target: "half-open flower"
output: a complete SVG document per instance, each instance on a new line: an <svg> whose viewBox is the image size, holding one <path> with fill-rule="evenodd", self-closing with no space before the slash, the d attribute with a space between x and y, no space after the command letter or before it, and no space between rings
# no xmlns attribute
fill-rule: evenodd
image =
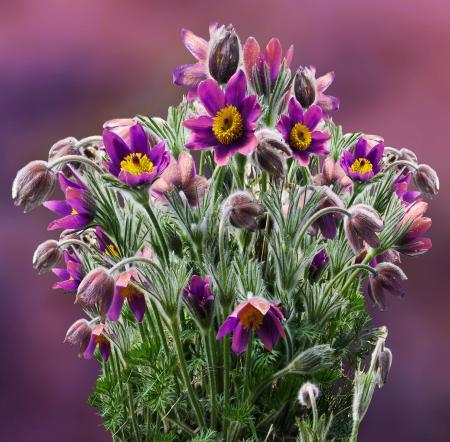
<svg viewBox="0 0 450 442"><path fill-rule="evenodd" d="M111 345L109 340L106 335L108 330L106 324L101 323L94 326L91 333L90 338L88 345L83 354L84 358L89 359L93 357L95 350L98 346L100 354L104 362L108 361L111 351Z"/></svg>
<svg viewBox="0 0 450 442"><path fill-rule="evenodd" d="M51 271L61 280L53 285L53 289L62 289L67 292L71 293L75 292L78 288L78 286L84 276L83 271L83 267L81 262L76 255L72 255L66 249L64 252L64 260L67 268L55 268Z"/></svg>
<svg viewBox="0 0 450 442"><path fill-rule="evenodd" d="M400 175L394 182L394 188L397 196L402 202L402 204L407 206L413 202L420 197L420 192L409 190L408 189L411 182L412 173L410 172L405 175Z"/></svg>
<svg viewBox="0 0 450 442"><path fill-rule="evenodd" d="M68 343L79 347L79 357L81 358L84 352L88 346L91 338L92 329L89 323L86 319L82 318L74 322L67 331L64 341L64 343Z"/></svg>
<svg viewBox="0 0 450 442"><path fill-rule="evenodd" d="M129 142L127 142L113 131L106 129L103 130L103 140L105 149L110 159L106 164L110 173L129 186L136 186L153 182L165 169L168 165L170 161L170 154L165 148L165 143L162 141L155 146L151 147L146 133L141 125L137 123L129 129Z"/></svg>
<svg viewBox="0 0 450 442"><path fill-rule="evenodd" d="M254 131L256 127L256 121L262 112L255 95L246 96L246 80L244 71L240 70L229 80L224 93L215 80L206 80L199 85L198 90L199 97L208 114L197 118L187 120L183 123L185 127L191 130L192 134L186 147L193 150L207 149L213 147L215 162L219 165L226 165L230 157L238 153L248 155L256 148L257 141Z"/></svg>
<svg viewBox="0 0 450 442"><path fill-rule="evenodd" d="M352 181L346 174L338 162L337 162L330 156L324 160L321 173L314 176L314 183L319 186L334 186L334 190L338 193L341 191L345 192L349 190L352 185Z"/></svg>
<svg viewBox="0 0 450 442"><path fill-rule="evenodd" d="M236 354L240 354L246 350L249 340L254 331L263 343L267 350L271 351L278 341L280 337L284 337L285 333L281 322L285 319L279 308L267 300L261 297L253 297L248 300L240 303L233 312L225 321L220 328L215 339L220 339L227 334L233 333L232 349Z"/></svg>
<svg viewBox="0 0 450 442"><path fill-rule="evenodd" d="M213 317L214 307L214 301L215 299L211 291L209 279L208 277L202 278L197 275L193 275L190 279L189 284L183 288L182 294L184 302L193 317L201 327L206 328L210 325Z"/></svg>
<svg viewBox="0 0 450 442"><path fill-rule="evenodd" d="M330 152L325 146L326 142L330 139L329 135L318 130L315 130L322 118L322 110L317 106L312 106L304 113L300 104L294 96L289 100L288 115L281 115L280 119L277 125L278 130L280 131L287 144L291 147L293 155L303 166L308 165L310 154L321 155L325 155Z"/></svg>

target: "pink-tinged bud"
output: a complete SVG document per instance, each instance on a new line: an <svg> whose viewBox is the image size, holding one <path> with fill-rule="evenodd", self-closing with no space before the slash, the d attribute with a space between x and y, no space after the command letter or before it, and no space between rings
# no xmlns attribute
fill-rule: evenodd
<svg viewBox="0 0 450 442"><path fill-rule="evenodd" d="M403 297L405 293L402 287L402 281L408 280L402 269L393 263L384 262L379 264L375 268L377 275L369 277L368 294L377 307L382 311L386 309L385 294L387 292L397 296Z"/></svg>
<svg viewBox="0 0 450 442"><path fill-rule="evenodd" d="M265 212L264 207L255 201L253 197L250 193L243 191L238 191L228 197L223 206L223 216L228 218L229 222L235 227L240 228L246 228L251 231L255 231L259 225L258 220Z"/></svg>
<svg viewBox="0 0 450 442"><path fill-rule="evenodd" d="M51 239L44 242L38 246L33 255L33 266L39 273L43 273L48 271L55 267L62 257L64 252L61 250L57 241Z"/></svg>
<svg viewBox="0 0 450 442"><path fill-rule="evenodd" d="M373 248L377 248L381 245L377 234L383 230L384 226L383 222L378 212L371 207L363 204L359 204L348 209L352 216L344 218L344 228L349 242L352 249L356 255L360 254L364 249L364 241Z"/></svg>
<svg viewBox="0 0 450 442"><path fill-rule="evenodd" d="M79 319L72 324L68 330L64 339L64 343L68 343L74 345L78 345L80 350L79 357L81 358L89 343L92 331L92 329L89 323L86 319Z"/></svg>
<svg viewBox="0 0 450 442"><path fill-rule="evenodd" d="M307 108L311 106L314 102L316 98L316 83L315 74L310 68L306 67L300 67L297 71L295 75L294 86L294 90L295 96L303 108Z"/></svg>
<svg viewBox="0 0 450 442"><path fill-rule="evenodd" d="M377 144L384 143L384 139L381 136L373 134L364 134L362 138L366 140L368 146L371 148L377 145Z"/></svg>
<svg viewBox="0 0 450 442"><path fill-rule="evenodd" d="M76 146L78 142L77 138L72 137L68 137L58 141L50 148L49 153L49 161L69 155L80 155L80 153ZM64 165L59 165L54 169L61 170L64 168Z"/></svg>
<svg viewBox="0 0 450 442"><path fill-rule="evenodd" d="M429 166L425 164L420 164L414 174L414 182L420 192L427 197L431 199L432 197L437 195L439 190L439 179L436 171Z"/></svg>
<svg viewBox="0 0 450 442"><path fill-rule="evenodd" d="M57 181L55 172L48 168L47 162L43 161L32 161L18 171L12 186L12 198L16 206L24 206L24 212L26 213L41 205L48 198L55 188Z"/></svg>
<svg viewBox="0 0 450 442"><path fill-rule="evenodd" d="M104 319L111 305L115 289L115 279L103 268L99 267L90 271L83 279L78 287L76 298L76 301L86 306L93 306L98 304L101 319Z"/></svg>
<svg viewBox="0 0 450 442"><path fill-rule="evenodd" d="M256 133L258 143L253 155L254 162L263 170L276 177L283 177L286 173L286 158L293 154L279 133L268 129L262 129Z"/></svg>
<svg viewBox="0 0 450 442"><path fill-rule="evenodd" d="M347 191L352 185L352 181L347 175L342 168L339 163L335 161L332 157L327 157L324 161L322 169L322 173L315 176L314 179L314 183L319 186L330 186L334 185L337 187L336 191Z"/></svg>
<svg viewBox="0 0 450 442"><path fill-rule="evenodd" d="M406 148L402 148L398 151L399 153L397 159L400 160L415 162L417 162L417 158L416 154L412 151Z"/></svg>
<svg viewBox="0 0 450 442"><path fill-rule="evenodd" d="M383 387L386 384L389 372L392 365L392 361L393 357L392 353L390 349L384 346L384 349L378 353L377 358L378 379L377 383L379 388Z"/></svg>
<svg viewBox="0 0 450 442"><path fill-rule="evenodd" d="M313 401L315 402L319 395L319 390L317 386L309 382L303 384L299 391L298 395L298 399L301 405L308 408L311 408Z"/></svg>

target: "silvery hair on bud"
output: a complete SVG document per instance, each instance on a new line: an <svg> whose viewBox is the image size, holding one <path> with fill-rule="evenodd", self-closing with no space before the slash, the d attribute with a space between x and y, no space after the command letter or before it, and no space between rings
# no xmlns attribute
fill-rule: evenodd
<svg viewBox="0 0 450 442"><path fill-rule="evenodd" d="M317 386L309 382L305 382L307 383L303 384L299 391L298 395L298 399L301 405L306 406L304 407L310 408L312 405L312 397L315 401L319 395L319 390Z"/></svg>
<svg viewBox="0 0 450 442"><path fill-rule="evenodd" d="M420 192L430 199L438 194L439 190L439 179L437 174L435 170L428 165L424 164L418 165L418 167L414 175L414 182Z"/></svg>
<svg viewBox="0 0 450 442"><path fill-rule="evenodd" d="M231 225L238 228L246 228L253 232L257 229L258 225L257 219L264 214L265 210L263 206L256 202L253 196L249 192L243 191L237 191L229 196L224 203L222 216L227 218Z"/></svg>
<svg viewBox="0 0 450 442"><path fill-rule="evenodd" d="M33 261L32 259L33 266L39 273L43 273L48 271L55 267L62 257L63 253L56 240L51 239L44 242L37 247L33 255Z"/></svg>

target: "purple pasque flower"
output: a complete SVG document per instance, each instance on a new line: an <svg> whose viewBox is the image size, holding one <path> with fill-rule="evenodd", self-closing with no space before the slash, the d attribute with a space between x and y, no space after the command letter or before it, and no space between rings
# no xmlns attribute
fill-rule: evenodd
<svg viewBox="0 0 450 442"><path fill-rule="evenodd" d="M60 288L67 292L72 293L76 292L80 283L84 276L83 267L81 262L77 256L70 254L66 249L64 252L64 260L67 268L55 268L51 271L61 280L54 284L52 288L56 289Z"/></svg>
<svg viewBox="0 0 450 442"><path fill-rule="evenodd" d="M239 70L230 78L224 93L215 80L204 80L198 87L199 98L208 114L197 118L187 120L183 123L185 127L191 130L192 134L186 147L193 150L199 150L214 147L215 161L220 166L226 165L230 157L238 153L249 155L257 145L257 140L255 135L256 121L261 113L261 108L255 95L246 96L247 81L243 70Z"/></svg>
<svg viewBox="0 0 450 442"><path fill-rule="evenodd" d="M136 284L133 284L133 279L137 280L138 276L136 270L129 270L120 274L116 279L115 289L111 305L108 311L108 319L112 321L118 320L120 316L124 302L127 301L130 309L138 322L142 322L146 311L146 302L144 293L139 288Z"/></svg>
<svg viewBox="0 0 450 442"><path fill-rule="evenodd" d="M202 278L198 275L193 275L190 279L189 284L183 288L182 295L185 304L191 313L194 319L203 327L208 327L213 316L214 306L214 301L215 299L211 291L209 277Z"/></svg>
<svg viewBox="0 0 450 442"><path fill-rule="evenodd" d="M100 251L104 253L109 256L115 257L119 257L120 256L116 247L112 241L110 239L104 232L100 227L96 227L95 232L95 233L97 240L97 245Z"/></svg>
<svg viewBox="0 0 450 442"><path fill-rule="evenodd" d="M356 144L353 155L349 150L345 150L341 159L341 166L350 178L354 181L366 182L379 173L381 169L381 161L384 150L384 144L381 142L369 148L368 142L365 138L361 138Z"/></svg>
<svg viewBox="0 0 450 442"><path fill-rule="evenodd" d="M83 358L90 359L93 357L95 350L98 346L101 356L104 362L108 361L111 351L111 345L109 339L105 336L108 331L106 324L101 323L92 327L90 338L89 342L83 354Z"/></svg>
<svg viewBox="0 0 450 442"><path fill-rule="evenodd" d="M43 205L50 210L63 217L51 222L48 226L48 230L61 229L80 229L85 227L94 219L94 210L87 186L84 183L72 169L73 180L69 180L62 172L58 174L60 186L65 195L65 200L56 200L46 201Z"/></svg>
<svg viewBox="0 0 450 442"><path fill-rule="evenodd" d="M263 343L267 350L272 351L273 347L277 343L279 338L286 336L281 322L285 319L279 308L267 300L261 297L253 297L248 300L240 303L224 322L221 326L217 334L216 339L218 340L227 334L233 333L232 349L236 354L240 354L246 350L252 331L256 333Z"/></svg>
<svg viewBox="0 0 450 442"><path fill-rule="evenodd" d="M312 281L318 281L328 264L330 259L324 248L314 256L309 268L309 276Z"/></svg>
<svg viewBox="0 0 450 442"><path fill-rule="evenodd" d="M154 197L163 201L165 193L170 191L175 188L183 192L188 202L192 206L197 206L203 197L207 187L207 178L196 174L196 170L195 161L189 153L185 152L181 152L177 160L172 162L164 171L161 175L153 184L151 190Z"/></svg>
<svg viewBox="0 0 450 442"><path fill-rule="evenodd" d="M282 46L280 42L277 38L272 38L267 45L263 53L258 42L254 37L249 37L246 41L243 47L243 52L244 66L247 77L254 87L254 76L257 75L264 90L266 83L266 69L268 70L270 87L273 88L280 72L283 60L285 64L285 68L289 68L293 57L294 48L291 44L283 59Z"/></svg>
<svg viewBox="0 0 450 442"><path fill-rule="evenodd" d="M394 182L394 187L396 194L401 201L403 205L407 206L416 200L420 197L420 192L409 190L408 189L411 182L412 175L411 171L405 175L400 175Z"/></svg>
<svg viewBox="0 0 450 442"><path fill-rule="evenodd" d="M289 102L288 109L288 115L281 115L277 127L287 144L291 147L293 156L304 166L308 165L310 154L325 155L329 154L329 150L325 147L325 143L330 139L329 135L321 131L315 130L317 126L322 118L322 110L317 106L312 106L304 113L302 107L296 98L292 97Z"/></svg>
<svg viewBox="0 0 450 442"><path fill-rule="evenodd" d="M103 129L103 141L105 149L110 159L106 164L110 173L129 186L136 186L153 182L165 169L168 165L170 161L170 154L165 148L165 143L162 141L153 147L151 147L146 133L141 125L137 123L128 129L130 138L128 142L113 131L108 129Z"/></svg>

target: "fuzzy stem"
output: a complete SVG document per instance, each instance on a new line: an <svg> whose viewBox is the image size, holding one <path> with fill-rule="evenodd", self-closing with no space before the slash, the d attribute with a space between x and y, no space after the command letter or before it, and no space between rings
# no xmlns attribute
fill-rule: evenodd
<svg viewBox="0 0 450 442"><path fill-rule="evenodd" d="M49 169L53 169L55 167L60 164L64 164L70 162L77 162L82 163L91 167L97 171L98 173L103 174L104 170L97 164L93 161L81 156L75 155L68 155L56 159L48 163L48 167Z"/></svg>
<svg viewBox="0 0 450 442"><path fill-rule="evenodd" d="M157 235L158 240L160 244L162 250L165 263L169 266L169 250L166 238L151 207L146 200L143 204L146 211L149 216Z"/></svg>
<svg viewBox="0 0 450 442"><path fill-rule="evenodd" d="M313 415L313 424L312 429L314 434L316 433L318 424L318 413L316 399L313 392L309 391L308 393L311 404L312 411Z"/></svg>
<svg viewBox="0 0 450 442"><path fill-rule="evenodd" d="M199 175L203 176L204 174L205 165L206 157L206 152L202 150L200 155L199 170Z"/></svg>
<svg viewBox="0 0 450 442"><path fill-rule="evenodd" d="M147 258L134 256L135 257L132 257L126 258L117 263L112 267L109 270L110 274L119 269L119 268L131 263L138 262L144 263L149 265L155 268L158 272L162 274L162 272L160 268L151 260Z"/></svg>
<svg viewBox="0 0 450 442"><path fill-rule="evenodd" d="M384 172L386 172L392 168L398 166L405 166L413 169L416 170L418 169L418 165L410 161L404 160L397 160L387 166L386 167L384 170Z"/></svg>
<svg viewBox="0 0 450 442"><path fill-rule="evenodd" d="M360 270L356 270L349 278L345 285L341 288L341 293L345 293L345 292L353 282L354 278L358 276ZM362 262L361 264L363 265L368 264L373 257L376 256L376 250L372 249L371 248Z"/></svg>
<svg viewBox="0 0 450 442"><path fill-rule="evenodd" d="M75 146L76 149L80 149L86 145L89 145L97 142L101 142L103 139L103 137L99 135L94 135L92 136L86 137L78 141Z"/></svg>
<svg viewBox="0 0 450 442"><path fill-rule="evenodd" d="M377 274L376 270L369 266L365 264L354 264L341 270L336 276L331 279L325 289L324 293L326 294L331 290L333 285L347 272L353 270L359 270L357 269L364 270L370 272L375 275Z"/></svg>
<svg viewBox="0 0 450 442"><path fill-rule="evenodd" d="M61 241L58 243L58 247L63 248L63 247L67 247L73 245L77 245L84 248L89 251L91 252L93 251L91 247L83 241L75 239L69 239Z"/></svg>
<svg viewBox="0 0 450 442"><path fill-rule="evenodd" d="M224 409L229 406L230 398L230 371L231 361L229 335L225 335L222 340L223 362L224 366L223 375L224 399L223 405ZM228 419L224 418L223 425L223 436L224 440L227 440L228 427L229 423Z"/></svg>
<svg viewBox="0 0 450 442"><path fill-rule="evenodd" d="M243 390L244 396L246 392L250 393L250 389L249 380L251 376L251 361L252 357L253 341L253 337L254 333L253 330L250 334L250 336L245 356L244 378L244 383L245 387Z"/></svg>
<svg viewBox="0 0 450 442"><path fill-rule="evenodd" d="M214 428L216 427L217 419L217 389L216 382L215 371L212 353L211 343L209 330L204 330L202 333L204 344L207 363L207 369L209 385L210 389L211 409L211 427Z"/></svg>

